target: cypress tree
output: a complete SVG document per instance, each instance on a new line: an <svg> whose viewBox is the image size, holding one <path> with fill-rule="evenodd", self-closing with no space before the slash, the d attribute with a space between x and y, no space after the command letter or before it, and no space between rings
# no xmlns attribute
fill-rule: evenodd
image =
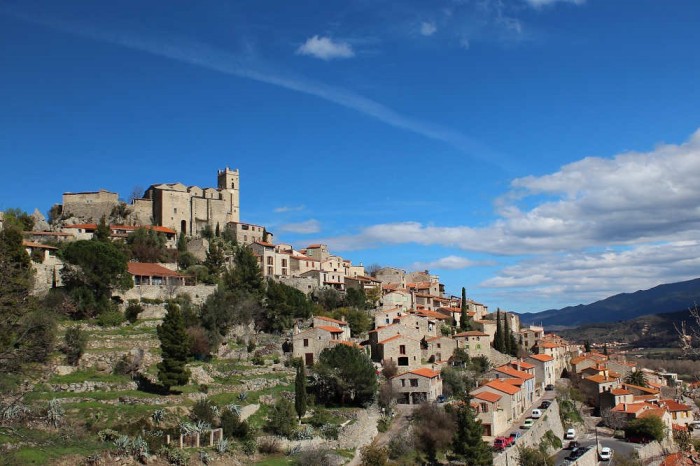
<svg viewBox="0 0 700 466"><path fill-rule="evenodd" d="M100 220L99 224L98 224L94 234L93 238L99 241L105 242L109 241L111 233L111 228L107 225L105 216L103 215Z"/></svg>
<svg viewBox="0 0 700 466"><path fill-rule="evenodd" d="M453 448L454 452L466 459L469 466L485 466L493 464L493 456L490 446L482 440L483 430L482 424L475 416L473 410L470 405L470 398L468 395L461 406L457 410L457 427L453 439Z"/></svg>
<svg viewBox="0 0 700 466"><path fill-rule="evenodd" d="M306 412L307 408L306 377L305 368L303 362L299 360L297 368L295 382L295 409L300 421Z"/></svg>
<svg viewBox="0 0 700 466"><path fill-rule="evenodd" d="M496 332L494 338L494 349L500 352L504 353L505 351L504 336L501 321L500 309L497 309L497 319L496 317L497 323Z"/></svg>
<svg viewBox="0 0 700 466"><path fill-rule="evenodd" d="M508 314L506 311L504 314L503 338L504 342L504 353L515 357L517 350L517 344L510 329L509 318Z"/></svg>
<svg viewBox="0 0 700 466"><path fill-rule="evenodd" d="M184 232L185 231L181 232L178 238L177 247L178 252L183 253L187 252L187 242L186 237Z"/></svg>
<svg viewBox="0 0 700 466"><path fill-rule="evenodd" d="M467 314L468 309L466 297L466 291L464 287L462 287L461 307L460 322L460 326L463 331L471 330L471 325L469 320L468 313Z"/></svg>
<svg viewBox="0 0 700 466"><path fill-rule="evenodd" d="M608 356L608 349L607 344L608 343L604 344L603 350L603 354L606 356Z"/></svg>
<svg viewBox="0 0 700 466"><path fill-rule="evenodd" d="M168 303L166 307L167 313L161 325L157 326L157 334L160 341L162 360L157 366L158 370L158 379L165 389L169 391L170 387L174 386L185 385L189 379L190 373L186 366L189 349L188 346L188 340L183 317L181 312L179 306L173 303Z"/></svg>

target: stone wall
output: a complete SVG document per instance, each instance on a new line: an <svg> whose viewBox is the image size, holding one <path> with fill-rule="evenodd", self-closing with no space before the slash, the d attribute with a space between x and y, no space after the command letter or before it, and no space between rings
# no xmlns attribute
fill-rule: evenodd
<svg viewBox="0 0 700 466"><path fill-rule="evenodd" d="M132 299L140 300L141 298L166 300L171 299L182 293L189 294L194 304L203 304L209 295L213 294L216 290L216 285L211 285L199 284L197 285L177 286L155 285L138 285L125 292L115 293L115 295L119 296L125 301Z"/></svg>
<svg viewBox="0 0 700 466"><path fill-rule="evenodd" d="M564 429L560 420L558 402L552 399L552 403L548 409L544 411L542 418L535 421L533 427L523 432L515 447L510 448L494 457L494 466L506 466L519 464L519 454L517 446L524 446L537 448L541 440L547 431L551 430L556 436L562 439L564 434ZM520 426L513 426L512 430L518 430Z"/></svg>
<svg viewBox="0 0 700 466"><path fill-rule="evenodd" d="M119 203L118 194L103 190L98 192L68 193L63 193L63 204L62 211L64 217L75 217L81 219L82 221L94 223L99 222L102 216L109 218L113 208Z"/></svg>

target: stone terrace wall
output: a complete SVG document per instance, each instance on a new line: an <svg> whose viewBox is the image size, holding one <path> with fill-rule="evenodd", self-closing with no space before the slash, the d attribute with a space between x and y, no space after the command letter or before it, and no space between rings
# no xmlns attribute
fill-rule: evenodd
<svg viewBox="0 0 700 466"><path fill-rule="evenodd" d="M203 304L206 298L216 290L216 285L208 285L201 284L197 285L171 287L163 285L138 285L127 291L116 294L125 301L132 299L140 300L141 298L167 300L175 297L179 294L185 293L189 294L194 304Z"/></svg>
<svg viewBox="0 0 700 466"><path fill-rule="evenodd" d="M87 221L98 222L104 214L108 219L112 210L119 202L117 193L102 190L98 192L74 193L63 193L63 213L64 217L72 216Z"/></svg>

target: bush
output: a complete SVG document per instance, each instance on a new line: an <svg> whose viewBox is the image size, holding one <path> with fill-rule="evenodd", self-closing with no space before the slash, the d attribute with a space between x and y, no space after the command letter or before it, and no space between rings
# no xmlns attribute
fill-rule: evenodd
<svg viewBox="0 0 700 466"><path fill-rule="evenodd" d="M383 433L384 432L388 431L391 424L391 420L390 418L386 416L382 416L378 421L377 426L378 431Z"/></svg>
<svg viewBox="0 0 700 466"><path fill-rule="evenodd" d="M216 409L207 398L202 398L197 401L193 406L191 412L191 416L194 421L201 421L206 423L210 425L214 425L216 416Z"/></svg>
<svg viewBox="0 0 700 466"><path fill-rule="evenodd" d="M64 338L64 345L62 350L66 356L68 364L72 365L76 365L83 354L87 345L88 337L81 329L79 326L72 326L67 329Z"/></svg>
<svg viewBox="0 0 700 466"><path fill-rule="evenodd" d="M281 445L278 439L269 437L265 437L260 439L257 446L258 451L263 454L276 454L281 453L282 449Z"/></svg>
<svg viewBox="0 0 700 466"><path fill-rule="evenodd" d="M329 440L337 440L339 435L340 430L340 426L333 424L324 424L320 429L320 433L323 438Z"/></svg>
<svg viewBox="0 0 700 466"><path fill-rule="evenodd" d="M388 454L391 459L397 459L406 455L413 451L414 449L413 437L411 435L408 431L403 431L398 435L392 438L388 446Z"/></svg>
<svg viewBox="0 0 700 466"><path fill-rule="evenodd" d="M379 447L374 441L373 443L364 447L360 448L361 456L361 466L382 466L388 463L388 456L387 449L383 447Z"/></svg>
<svg viewBox="0 0 700 466"><path fill-rule="evenodd" d="M124 317L132 324L136 322L140 313L144 310L140 304L130 301L128 305L125 310Z"/></svg>
<svg viewBox="0 0 700 466"><path fill-rule="evenodd" d="M319 466L329 466L338 464L337 455L332 450L322 449L313 449L311 450L304 450L299 453L293 464L297 466L306 466L310 465Z"/></svg>
<svg viewBox="0 0 700 466"><path fill-rule="evenodd" d="M252 340L248 343L247 347L247 351L248 353L252 353L256 348L256 344Z"/></svg>
<svg viewBox="0 0 700 466"><path fill-rule="evenodd" d="M189 454L184 450L177 448L171 448L167 446L163 446L159 451L158 449L158 455L167 460L171 465L180 466L187 466L189 463Z"/></svg>
<svg viewBox="0 0 700 466"><path fill-rule="evenodd" d="M125 320L124 315L120 312L114 309L110 309L100 313L97 317L96 322L99 325L103 327L112 327L121 325Z"/></svg>
<svg viewBox="0 0 700 466"><path fill-rule="evenodd" d="M260 352L256 352L253 357L251 362L255 365L261 365L259 366L265 365L265 360L263 356Z"/></svg>
<svg viewBox="0 0 700 466"><path fill-rule="evenodd" d="M293 404L288 400L281 397L271 409L268 418L266 429L270 432L274 434L286 437L290 437L294 433L296 425L296 414Z"/></svg>
<svg viewBox="0 0 700 466"><path fill-rule="evenodd" d="M250 456L254 455L257 450L257 444L255 440L256 439L247 439L242 443L241 448L244 454Z"/></svg>
<svg viewBox="0 0 700 466"><path fill-rule="evenodd" d="M243 438L248 437L250 431L248 423L245 421L241 421L238 414L228 409L227 409L222 413L220 425L226 437Z"/></svg>

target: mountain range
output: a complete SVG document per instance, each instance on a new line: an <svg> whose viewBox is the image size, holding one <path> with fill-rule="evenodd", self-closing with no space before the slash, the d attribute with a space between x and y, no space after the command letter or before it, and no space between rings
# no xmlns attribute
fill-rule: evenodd
<svg viewBox="0 0 700 466"><path fill-rule="evenodd" d="M659 285L650 289L637 291L632 293L621 293L590 304L565 307L560 309L552 309L536 313L528 313L520 314L521 325L533 324L542 325L550 330L580 326L584 324L627 321L642 316L653 314L660 314L686 311L700 302L700 278L692 280L668 284Z"/></svg>

